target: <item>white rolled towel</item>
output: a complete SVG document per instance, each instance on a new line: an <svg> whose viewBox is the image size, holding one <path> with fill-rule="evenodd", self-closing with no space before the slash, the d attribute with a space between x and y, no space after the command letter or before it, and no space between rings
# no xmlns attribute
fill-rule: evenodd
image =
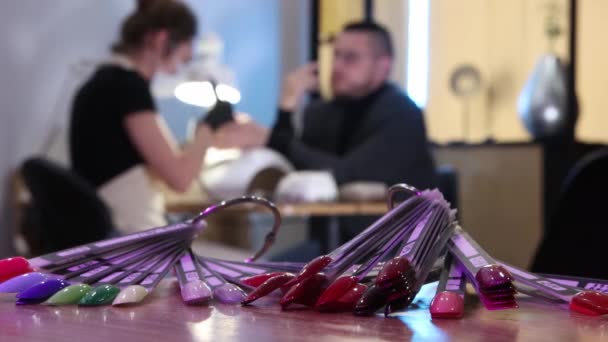
<svg viewBox="0 0 608 342"><path fill-rule="evenodd" d="M330 172L324 171L298 171L287 174L279 183L275 195L277 201L290 202L322 202L335 201L338 197L338 189L334 177Z"/></svg>

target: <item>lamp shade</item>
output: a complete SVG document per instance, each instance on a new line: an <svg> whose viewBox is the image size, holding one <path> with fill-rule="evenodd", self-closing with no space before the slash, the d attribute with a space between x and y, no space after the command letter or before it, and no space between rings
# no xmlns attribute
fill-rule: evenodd
<svg viewBox="0 0 608 342"><path fill-rule="evenodd" d="M178 100L191 105L207 108L213 107L218 99L233 104L240 102L241 95L236 84L234 74L229 67L221 63L221 58L223 51L223 44L220 38L214 33L207 33L195 48L192 61L185 66L175 75L160 75L154 80L153 87L154 95L160 98L167 98L175 96Z"/></svg>
<svg viewBox="0 0 608 342"><path fill-rule="evenodd" d="M564 134L569 128L569 124L570 120L567 108L568 94L567 87L566 69L557 56L550 54L546 54L540 58L524 87L518 99L517 107L520 118L528 132L536 139L546 139L558 136Z"/></svg>

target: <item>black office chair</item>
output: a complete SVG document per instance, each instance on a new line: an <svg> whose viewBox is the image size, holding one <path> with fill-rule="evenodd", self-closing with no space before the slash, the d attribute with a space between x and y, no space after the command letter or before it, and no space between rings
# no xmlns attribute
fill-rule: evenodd
<svg viewBox="0 0 608 342"><path fill-rule="evenodd" d="M21 170L26 185L32 195L32 204L25 214L23 233L33 255L37 255L68 248L82 244L107 238L113 230L111 215L109 209L97 195L95 189L84 180L68 170L50 161L40 158L31 158L24 162Z"/></svg>
<svg viewBox="0 0 608 342"><path fill-rule="evenodd" d="M549 223L547 231L540 244L531 268L535 272L569 275L604 279L608 279L608 267L605 249L607 247L608 235L607 197L608 193L608 150L604 149L590 154L577 163L566 178L557 207Z"/></svg>

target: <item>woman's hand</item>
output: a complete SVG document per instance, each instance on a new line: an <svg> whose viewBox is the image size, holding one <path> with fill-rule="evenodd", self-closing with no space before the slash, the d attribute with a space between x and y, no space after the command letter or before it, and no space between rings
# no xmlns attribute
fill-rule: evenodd
<svg viewBox="0 0 608 342"><path fill-rule="evenodd" d="M214 145L219 148L241 148L245 149L250 148L260 147L265 145L267 141L269 133L268 129L254 122L249 116L242 114L236 114L234 122L227 123L218 128L215 134Z"/></svg>

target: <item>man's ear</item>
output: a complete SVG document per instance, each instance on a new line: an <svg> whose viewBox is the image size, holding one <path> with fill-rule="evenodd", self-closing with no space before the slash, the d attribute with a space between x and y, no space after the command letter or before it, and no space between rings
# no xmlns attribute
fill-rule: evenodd
<svg viewBox="0 0 608 342"><path fill-rule="evenodd" d="M382 71L386 78L388 78L391 72L393 63L393 57L389 56L381 56L379 60L380 66Z"/></svg>

